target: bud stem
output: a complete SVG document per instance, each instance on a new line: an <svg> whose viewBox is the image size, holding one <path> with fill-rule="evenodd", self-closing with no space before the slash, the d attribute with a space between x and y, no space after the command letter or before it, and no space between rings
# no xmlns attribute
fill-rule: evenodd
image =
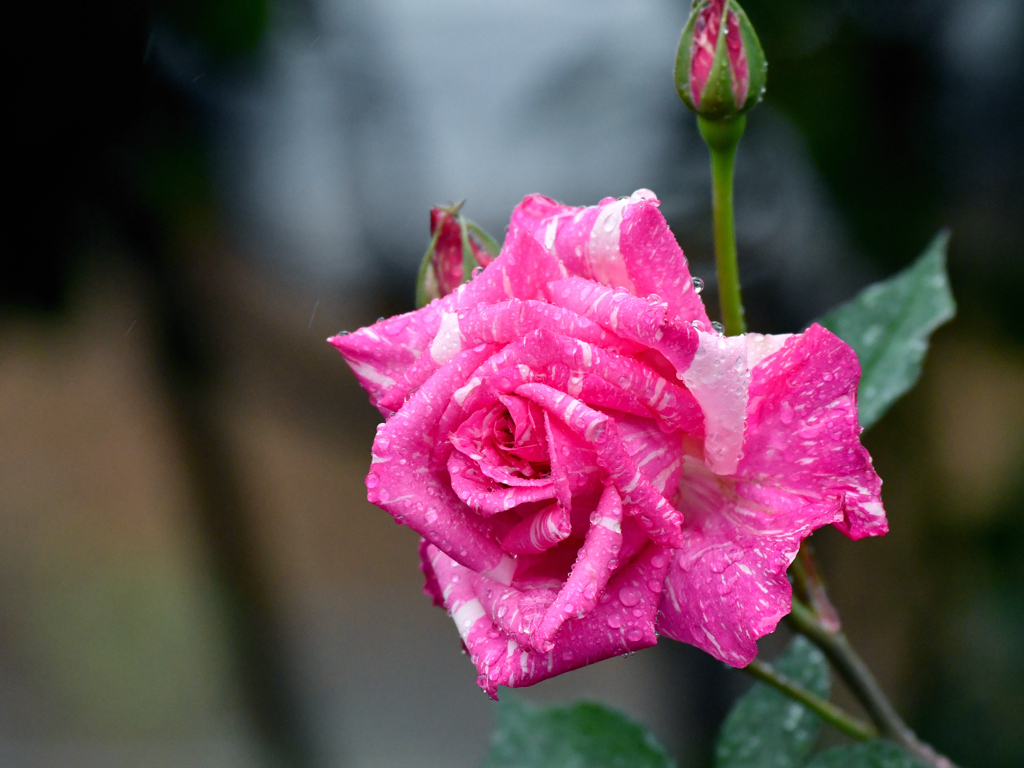
<svg viewBox="0 0 1024 768"><path fill-rule="evenodd" d="M737 146L745 127L746 120L744 114L731 119L710 120L701 116L697 118L699 131L710 149L712 172L713 211L715 254L722 319L726 334L730 336L742 334L746 329L739 279L734 225L733 194L734 161Z"/></svg>

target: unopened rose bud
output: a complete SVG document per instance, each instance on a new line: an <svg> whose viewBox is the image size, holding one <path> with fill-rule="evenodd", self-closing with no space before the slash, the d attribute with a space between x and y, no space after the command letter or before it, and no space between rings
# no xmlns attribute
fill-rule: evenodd
<svg viewBox="0 0 1024 768"><path fill-rule="evenodd" d="M500 248L494 240L476 224L459 215L460 204L448 208L436 207L431 209L430 218L431 241L421 265L417 286L417 307L423 306L430 301L450 294L461 284L471 279L473 270L479 267L485 267L494 259Z"/></svg>
<svg viewBox="0 0 1024 768"><path fill-rule="evenodd" d="M729 119L749 110L762 99L765 88L767 65L758 37L744 11L735 0L696 0L679 45L675 73L676 89L681 99L698 115L711 120Z"/></svg>

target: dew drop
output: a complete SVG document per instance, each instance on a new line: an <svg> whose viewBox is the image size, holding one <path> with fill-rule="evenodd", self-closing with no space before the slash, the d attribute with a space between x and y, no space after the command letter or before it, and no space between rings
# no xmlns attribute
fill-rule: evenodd
<svg viewBox="0 0 1024 768"><path fill-rule="evenodd" d="M639 642L643 637L643 632L638 628L632 628L627 633L627 639L631 642Z"/></svg>
<svg viewBox="0 0 1024 768"><path fill-rule="evenodd" d="M431 508L426 511L425 518L428 523L433 523L438 519L438 514L436 510Z"/></svg>
<svg viewBox="0 0 1024 768"><path fill-rule="evenodd" d="M641 599L641 595L640 591L632 587L627 586L619 590L619 598L624 606L631 607L639 603Z"/></svg>
<svg viewBox="0 0 1024 768"><path fill-rule="evenodd" d="M789 424L793 421L794 411L792 407L788 401L783 400L780 406L779 413L780 421L784 424Z"/></svg>
<svg viewBox="0 0 1024 768"><path fill-rule="evenodd" d="M699 295L704 288L704 282L701 278L697 277L692 277L692 284L694 292Z"/></svg>
<svg viewBox="0 0 1024 768"><path fill-rule="evenodd" d="M375 473L370 473L366 479L366 486L371 489L377 487L379 483L379 476Z"/></svg>
<svg viewBox="0 0 1024 768"><path fill-rule="evenodd" d="M652 557L651 562L652 566L656 568L661 568L665 566L666 560L664 556L659 554Z"/></svg>
<svg viewBox="0 0 1024 768"><path fill-rule="evenodd" d="M723 324L717 321L712 321L711 324L712 328L715 332L720 334L724 334L725 329Z"/></svg>
<svg viewBox="0 0 1024 768"><path fill-rule="evenodd" d="M647 585L649 590L655 593L660 593L663 589L663 585L662 581L651 579Z"/></svg>
<svg viewBox="0 0 1024 768"><path fill-rule="evenodd" d="M616 629L620 628L622 624L622 617L618 614L613 614L607 617L607 623L611 628Z"/></svg>
<svg viewBox="0 0 1024 768"><path fill-rule="evenodd" d="M634 608L632 612L632 614L635 618L639 618L643 616L643 612L642 610L638 608Z"/></svg>

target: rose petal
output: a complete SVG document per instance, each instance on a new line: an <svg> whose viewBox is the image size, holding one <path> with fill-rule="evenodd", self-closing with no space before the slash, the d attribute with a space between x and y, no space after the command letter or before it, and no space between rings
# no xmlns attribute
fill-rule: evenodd
<svg viewBox="0 0 1024 768"><path fill-rule="evenodd" d="M508 558L493 539L486 522L471 513L452 491L443 468L432 465L431 459L436 433L430 426L437 423L441 410L468 373L493 352L493 348L483 346L462 353L445 366L413 395L403 409L380 427L374 443L371 470L367 477L368 499L376 504L463 563L479 571L497 568Z"/></svg>
<svg viewBox="0 0 1024 768"><path fill-rule="evenodd" d="M613 485L607 485L598 504L592 523L569 576L559 592L557 597L547 610L539 627L533 637L533 648L547 652L554 648L553 638L566 621L575 616L583 617L591 612L595 606L618 562L617 558L622 547L622 502Z"/></svg>
<svg viewBox="0 0 1024 768"><path fill-rule="evenodd" d="M698 346L697 330L687 322L683 322L671 316L668 304L659 299L637 297L625 292L620 292L577 277L571 277L551 283L552 301L591 319L599 325L620 336L662 353L680 374L689 367Z"/></svg>
<svg viewBox="0 0 1024 768"><path fill-rule="evenodd" d="M795 556L801 541L819 526L841 520L841 511L835 499L816 504L806 502L779 504L785 494L777 492L772 502L764 506L736 496L729 479L716 475L697 458L688 455L684 461L680 505L687 519L683 529L684 544L675 552L666 583L666 598L661 605L660 633L694 645L723 661L739 668L749 663L757 654L756 639L774 630L781 617L789 612L792 589L785 572Z"/></svg>
<svg viewBox="0 0 1024 768"><path fill-rule="evenodd" d="M744 438L745 412L748 395L749 373L747 365L747 344L745 336L726 337L716 333L699 332L699 345L688 368L680 372L684 382L699 404L704 415L705 441L704 448L706 464L717 474L728 475L736 471Z"/></svg>
<svg viewBox="0 0 1024 768"><path fill-rule="evenodd" d="M655 542L667 548L681 545L680 529L682 516L647 480L629 457L618 436L614 421L606 415L594 410L577 400L545 384L523 384L516 389L517 393L534 401L558 418L578 436L594 447L600 463L620 493L626 513L633 516Z"/></svg>
<svg viewBox="0 0 1024 768"><path fill-rule="evenodd" d="M485 475L481 470L482 466L456 450L450 454L447 465L452 489L460 500L471 509L485 516L493 515L510 510L523 504L549 500L555 498L555 485L549 477L533 484L510 487Z"/></svg>
<svg viewBox="0 0 1024 768"><path fill-rule="evenodd" d="M584 502L601 488L600 478L601 468L596 453L593 448L570 431L558 419L552 420L549 414L545 413L545 422L550 448L552 479L554 483L556 497L564 508L570 511L574 509L573 496L584 497ZM579 530L580 521L577 525L577 535L583 535L585 528Z"/></svg>
<svg viewBox="0 0 1024 768"><path fill-rule="evenodd" d="M554 503L525 518L508 533L502 541L502 549L513 554L538 554L547 550L569 537L572 529L568 510L559 503Z"/></svg>
<svg viewBox="0 0 1024 768"><path fill-rule="evenodd" d="M440 312L435 304L415 312L399 315L347 334L332 337L327 340L338 349L369 396L371 403L389 418L394 408L381 402L415 363L436 334L440 323ZM398 399L399 404L407 393L407 388Z"/></svg>
<svg viewBox="0 0 1024 768"><path fill-rule="evenodd" d="M496 700L498 684L513 687L531 685L553 676L608 658L655 645L657 641L655 621L669 559L662 548L650 544L647 549L631 563L616 573L605 590L607 601L599 603L588 616L568 621L554 638L555 646L552 651L541 653L524 646L500 631L485 610L476 592L473 573L433 547L427 547L428 562L444 592L446 605L480 674L477 683Z"/></svg>
<svg viewBox="0 0 1024 768"><path fill-rule="evenodd" d="M595 394L601 403L606 400L606 391L587 379L588 375L599 377L620 389L665 423L666 427L685 431L692 435L701 434L703 418L694 396L684 388L666 379L649 366L633 358L612 352L581 341L538 329L515 343L510 344L479 367L456 398L459 409L443 416L445 423L455 424L462 414L484 407L496 397L495 393L513 392L517 386L540 379L554 386L563 388L575 397L582 397L584 393Z"/></svg>
<svg viewBox="0 0 1024 768"><path fill-rule="evenodd" d="M676 490L682 466L683 452L682 442L678 433L669 433L662 430L652 420L633 417L622 414L614 417L619 437L627 453L639 469L657 491L663 495Z"/></svg>
<svg viewBox="0 0 1024 768"><path fill-rule="evenodd" d="M513 212L510 231L526 230L560 260L570 274L613 287L624 287L636 296L657 295L668 303L670 316L685 323L696 320L708 325L708 319L702 303L693 288L687 262L658 207L659 201L650 190L639 190L627 199L606 198L596 206L581 208L565 206L538 195L528 197Z"/></svg>
<svg viewBox="0 0 1024 768"><path fill-rule="evenodd" d="M744 453L737 475L753 484L776 486L812 500L829 496L840 500L845 517L835 526L852 539L887 533L888 527L880 497L881 481L872 466L870 455L860 443L856 399L860 367L853 349L816 323L802 334L791 337L779 351L765 358L752 371Z"/></svg>

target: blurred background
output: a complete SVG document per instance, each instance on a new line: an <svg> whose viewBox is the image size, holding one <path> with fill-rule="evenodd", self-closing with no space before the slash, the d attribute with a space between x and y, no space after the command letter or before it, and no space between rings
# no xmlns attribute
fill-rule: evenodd
<svg viewBox="0 0 1024 768"><path fill-rule="evenodd" d="M651 187L713 304L708 159L692 119L675 95L670 77L686 0L434 0L100 0L92 3L13 3L7 11L5 244L0 282L0 764L15 766L477 766L485 752L494 713L447 617L421 595L415 536L365 501L363 481L377 416L325 336L412 308L414 274L428 238L428 207L466 198L466 214L500 235L517 200L535 191L578 205ZM1024 331L1019 298L1024 290L1024 3L1019 0L746 0L770 62L767 102L751 114L738 159L737 208L741 261L751 326L763 332L796 331L832 305L912 261L940 227L951 227L950 267L960 315L938 333L921 382L865 439L883 479L892 534L855 545L826 530L814 538L848 632L918 733L965 766L1019 766L1024 749ZM620 708L653 728L685 768L710 765L714 733L746 679L692 648L665 640L656 648L563 676L521 694L545 702L587 696Z"/></svg>

